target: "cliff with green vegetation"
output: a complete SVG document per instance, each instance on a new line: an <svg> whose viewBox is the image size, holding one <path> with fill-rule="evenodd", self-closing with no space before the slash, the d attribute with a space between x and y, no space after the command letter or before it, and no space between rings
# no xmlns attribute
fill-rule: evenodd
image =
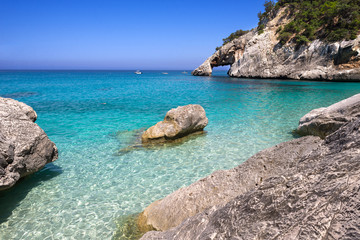
<svg viewBox="0 0 360 240"><path fill-rule="evenodd" d="M328 1L321 0L315 1L298 1L280 0L274 7L275 10L279 8L286 7L293 20L288 23L284 27L279 29L279 40L285 43L291 39L294 39L297 44L304 44L312 41L318 39L329 42L334 42L344 40L352 40L356 39L360 29L360 0L354 0Z"/></svg>
<svg viewBox="0 0 360 240"><path fill-rule="evenodd" d="M198 68L193 71L193 75L211 75L213 67L219 66L230 65L229 75L235 77L275 78L354 81L360 80L360 0L350 1L351 0L337 1L312 0L305 1L293 0L279 0L276 4L272 1L265 1L265 11L258 14L259 22L257 27L249 31L239 30L223 40L223 45Z"/></svg>

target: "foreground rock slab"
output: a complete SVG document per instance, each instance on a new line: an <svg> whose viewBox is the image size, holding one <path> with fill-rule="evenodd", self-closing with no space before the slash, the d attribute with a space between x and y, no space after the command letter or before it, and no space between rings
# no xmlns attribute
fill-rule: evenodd
<svg viewBox="0 0 360 240"><path fill-rule="evenodd" d="M321 108L313 110L304 116L300 119L298 129L297 127L297 132L302 135L312 135L319 136L323 138L339 129L343 125L348 122L359 117L360 115L360 93L351 97L334 104L328 107Z"/></svg>
<svg viewBox="0 0 360 240"><path fill-rule="evenodd" d="M56 160L58 156L58 151L54 143L50 141L45 132L35 123L37 116L35 111L30 106L12 99L6 98L0 98L0 191L11 187L21 178L37 171L44 167L45 164Z"/></svg>
<svg viewBox="0 0 360 240"><path fill-rule="evenodd" d="M141 138L143 143L158 141L174 140L195 132L201 131L207 126L208 122L205 111L200 105L190 104L191 105L182 106L172 109L168 111L163 121L159 122L155 125L146 130L143 134Z"/></svg>
<svg viewBox="0 0 360 240"><path fill-rule="evenodd" d="M226 203L235 197L248 191L258 186L267 178L277 176L300 160L302 154L309 154L318 147L321 140L320 138L309 136L309 137L298 139L285 143L279 144L271 148L260 152L249 159L245 162L234 169L217 171L209 176L198 181L187 187L182 188L172 193L164 198L153 203L147 207L139 217L139 224L142 229L154 229L162 231L167 230L178 225L186 219L213 206Z"/></svg>
<svg viewBox="0 0 360 240"><path fill-rule="evenodd" d="M196 215L189 218L176 227L164 232L151 231L145 234L141 239L272 239L360 239L360 212L359 208L360 202L360 120L356 119L346 124L323 140L311 136L297 139L300 148L311 150L297 152L298 156L289 161L287 156L278 156L286 164L278 166L276 174L265 178L256 186L249 188L224 204L215 205ZM268 163L272 161L272 156L278 154L276 147L261 152L269 156ZM294 145L294 140L283 144L284 149L291 149ZM175 205L169 211L176 209Z"/></svg>

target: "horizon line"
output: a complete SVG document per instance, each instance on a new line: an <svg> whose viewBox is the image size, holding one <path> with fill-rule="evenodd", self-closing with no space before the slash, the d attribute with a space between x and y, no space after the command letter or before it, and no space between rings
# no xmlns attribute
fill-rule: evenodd
<svg viewBox="0 0 360 240"><path fill-rule="evenodd" d="M137 69L0 69L0 71L134 71L138 70L145 71L192 71L194 70L186 69L181 69L183 70L175 69L143 69L145 70ZM228 71L226 70L221 70L213 69L213 71Z"/></svg>

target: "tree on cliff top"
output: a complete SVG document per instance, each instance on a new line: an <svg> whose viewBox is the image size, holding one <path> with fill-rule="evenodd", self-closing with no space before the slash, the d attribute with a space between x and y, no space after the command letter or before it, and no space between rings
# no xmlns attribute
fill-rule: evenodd
<svg viewBox="0 0 360 240"><path fill-rule="evenodd" d="M274 1L270 0L271 1L265 1L264 5L265 9L265 13L261 13L261 11L258 13L259 21L258 31L260 32L263 31L264 28L264 24L261 23L264 18L268 15L268 13L272 11L276 5ZM241 30L242 29L235 31L236 32L230 34L228 37L223 39L223 44L221 45L224 45L229 42L244 35L250 31L251 30ZM218 50L222 47L217 47L216 50Z"/></svg>
<svg viewBox="0 0 360 240"><path fill-rule="evenodd" d="M241 30L242 29L235 31L236 32L230 34L228 37L223 39L223 43L222 46L231 41L244 35L250 31L248 30ZM218 47L217 46L216 51L220 49L222 47Z"/></svg>
<svg viewBox="0 0 360 240"><path fill-rule="evenodd" d="M302 1L298 0L279 0L276 5L277 8L287 7L289 15L293 17L293 20L286 25L279 32L278 38L282 44L284 44L289 41L293 41L297 43L297 45L301 45L316 39L331 42L355 39L360 32L360 0L334 0L330 1L324 0L306 0Z"/></svg>
<svg viewBox="0 0 360 240"><path fill-rule="evenodd" d="M258 14L259 20L257 30L259 35L263 33L268 20L274 17L278 9L286 7L287 13L294 19L286 25L279 28L277 32L279 42L283 45L290 41L294 43L299 47L312 41L318 39L329 42L355 39L360 33L360 0L279 0L276 2L269 0L264 3L265 10L264 14L260 11ZM223 39L223 45L245 34L250 31L238 30L227 37ZM216 50L220 48L219 46Z"/></svg>

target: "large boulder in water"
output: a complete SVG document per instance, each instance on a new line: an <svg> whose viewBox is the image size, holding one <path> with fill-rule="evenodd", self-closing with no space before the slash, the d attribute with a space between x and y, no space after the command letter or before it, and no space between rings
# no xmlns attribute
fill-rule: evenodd
<svg viewBox="0 0 360 240"><path fill-rule="evenodd" d="M205 111L200 105L192 104L184 106L180 106L167 112L167 113L163 121L159 122L145 131L142 136L142 142L145 143L153 141L160 141L173 140L187 135L196 132L201 131L207 126L208 122Z"/></svg>
<svg viewBox="0 0 360 240"><path fill-rule="evenodd" d="M44 167L48 163L56 160L58 156L58 151L54 143L50 141L45 132L35 123L37 116L36 112L29 106L21 102L12 99L0 97L0 191L11 187L21 178L37 171Z"/></svg>
<svg viewBox="0 0 360 240"><path fill-rule="evenodd" d="M300 119L298 129L297 127L297 132L302 135L314 135L319 136L323 138L339 129L343 125L348 122L360 116L360 94L356 94L356 95L336 103L328 107L321 108L315 109L310 112L304 116Z"/></svg>

